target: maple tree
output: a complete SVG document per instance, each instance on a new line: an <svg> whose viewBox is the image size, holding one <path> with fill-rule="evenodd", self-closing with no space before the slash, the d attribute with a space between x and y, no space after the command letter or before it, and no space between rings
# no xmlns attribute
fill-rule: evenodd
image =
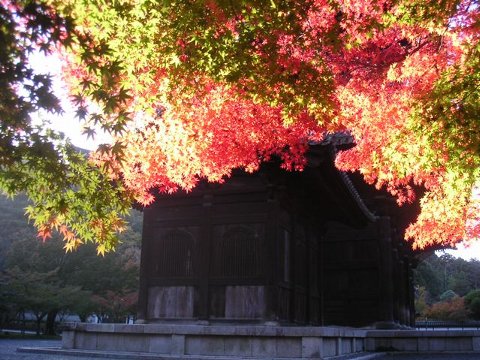
<svg viewBox="0 0 480 360"><path fill-rule="evenodd" d="M465 306L464 298L458 297L460 296L456 296L450 299L440 302L433 304L430 308L426 310L425 314L427 318L432 319L448 321L465 321L468 317L468 312Z"/></svg>
<svg viewBox="0 0 480 360"><path fill-rule="evenodd" d="M35 115L46 118L53 114L62 112L59 99L53 93L51 75L34 70L28 58L36 51L50 53L61 47L67 47L77 37L70 17L60 15L47 3L31 1L1 1L0 2L0 49L0 126L0 190L11 196L24 192L31 200L26 212L39 231L39 235L44 239L49 238L55 229L65 237L65 249L70 250L87 241L96 242L99 254L111 250L117 243L116 233L123 228L122 215L128 213L131 204L128 193L122 190L122 185L113 181L61 135L48 128L48 122L35 122Z"/></svg>
<svg viewBox="0 0 480 360"><path fill-rule="evenodd" d="M279 156L284 167L291 170L302 170L308 144L335 132L350 132L357 146L337 154L336 165L343 171L360 171L368 182L385 188L396 197L400 205L420 197L421 212L418 218L406 231L405 238L421 249L436 244L450 245L476 238L480 231L477 215L478 202L472 194L479 177L478 123L479 67L479 3L473 0L420 1L410 0L343 0L237 1L209 0L188 2L180 1L119 1L112 4L92 0L83 2L46 0L42 4L54 10L55 15L75 22L67 31L69 41L59 48L65 61L65 79L70 86L79 117L86 121L86 132L91 135L98 124L115 134L117 142L100 147L92 159L118 186L119 192L145 205L153 201L152 189L171 192L181 188L189 190L202 178L222 182L236 167L253 171L274 155ZM17 4L21 2L3 0L1 4ZM44 220L44 225L50 230L52 223ZM414 193L421 186L423 194Z"/></svg>

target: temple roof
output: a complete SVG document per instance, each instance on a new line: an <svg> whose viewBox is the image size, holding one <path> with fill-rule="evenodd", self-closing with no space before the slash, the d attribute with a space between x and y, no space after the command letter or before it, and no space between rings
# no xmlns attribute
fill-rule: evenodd
<svg viewBox="0 0 480 360"><path fill-rule="evenodd" d="M362 198L362 196L359 192L347 173L336 168L335 165L335 157L340 149L347 149L355 146L353 137L347 133L336 133L327 135L322 142L315 143L311 143L309 153L307 156L309 159L309 166L316 167L322 162L315 158L319 155L322 157L327 155L328 161L334 169L337 174L337 178L341 181L356 205L366 218L369 221L373 222L377 220L377 216L371 211Z"/></svg>

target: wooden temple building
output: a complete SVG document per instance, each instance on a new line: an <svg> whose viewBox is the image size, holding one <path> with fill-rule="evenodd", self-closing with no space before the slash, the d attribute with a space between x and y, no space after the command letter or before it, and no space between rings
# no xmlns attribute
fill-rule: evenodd
<svg viewBox="0 0 480 360"><path fill-rule="evenodd" d="M138 322L153 323L187 323L214 324L218 323L300 325L379 326L414 325L414 312L412 278L413 253L402 237L405 228L418 211L413 207L398 208L391 196L366 185L359 176L340 172L334 167L333 160L337 148L350 145L342 136L312 146L308 155L308 166L301 172L282 171L274 162L266 164L254 174L238 172L222 184L201 183L192 192L158 196L158 201L144 210Z"/></svg>

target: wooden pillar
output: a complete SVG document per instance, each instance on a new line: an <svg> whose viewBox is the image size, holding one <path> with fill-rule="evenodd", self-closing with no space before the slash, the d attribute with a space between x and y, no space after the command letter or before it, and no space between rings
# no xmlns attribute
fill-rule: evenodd
<svg viewBox="0 0 480 360"><path fill-rule="evenodd" d="M413 265L410 257L409 259L407 272L408 272L407 280L408 294L408 303L407 305L409 310L410 316L408 325L412 327L416 326L415 325L415 319L416 315L415 308L415 297L413 285Z"/></svg>
<svg viewBox="0 0 480 360"><path fill-rule="evenodd" d="M307 233L308 245L308 249L309 269L308 267L309 280L308 287L309 291L309 295L308 300L309 304L308 308L309 312L308 316L309 324L314 325L318 325L320 320L319 317L320 308L319 299L319 279L318 281L320 271L318 254L319 252L318 248L319 244L314 230L310 226Z"/></svg>
<svg viewBox="0 0 480 360"><path fill-rule="evenodd" d="M213 198L213 194L204 194L202 201L202 205L204 210L204 214L201 218L201 227L198 251L197 256L197 261L199 274L198 291L199 296L197 316L199 320L207 321L210 316L209 282L210 262L210 256L213 232L212 229L212 221L211 216L212 212Z"/></svg>
<svg viewBox="0 0 480 360"><path fill-rule="evenodd" d="M279 320L279 292L278 285L283 275L278 273L282 266L278 263L281 261L279 247L283 245L283 239L280 238L279 229L279 222L280 212L279 210L277 186L270 184L267 187L267 210L268 212L265 229L265 238L262 257L265 259L263 266L263 270L265 282L266 298L266 310L264 322L273 324Z"/></svg>
<svg viewBox="0 0 480 360"><path fill-rule="evenodd" d="M148 288L149 276L148 271L149 265L148 263L150 260L148 255L150 254L151 243L154 239L151 218L153 210L152 207L146 207L143 212L142 239L140 264L139 275L139 292L137 308L137 316L136 323L144 323L148 322L147 314L148 308Z"/></svg>
<svg viewBox="0 0 480 360"><path fill-rule="evenodd" d="M401 322L401 316L402 288L403 284L402 279L402 262L397 248L392 245L392 274L393 308L393 322L397 323Z"/></svg>
<svg viewBox="0 0 480 360"><path fill-rule="evenodd" d="M324 243L325 239L320 237L318 253L319 265L319 293L320 297L319 301L320 323L321 326L325 326L325 268Z"/></svg>
<svg viewBox="0 0 480 360"><path fill-rule="evenodd" d="M377 325L380 327L387 327L394 325L393 311L394 312L393 306L394 302L393 295L393 276L392 247L391 230L390 217L386 216L377 218L380 253L379 256L379 306L378 321Z"/></svg>

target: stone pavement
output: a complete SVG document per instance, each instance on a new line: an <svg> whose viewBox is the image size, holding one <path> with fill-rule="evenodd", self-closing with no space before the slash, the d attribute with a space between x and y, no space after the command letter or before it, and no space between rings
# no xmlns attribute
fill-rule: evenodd
<svg viewBox="0 0 480 360"><path fill-rule="evenodd" d="M30 339L26 340L0 339L0 360L93 360L112 359L119 358L110 353L109 356L82 356L79 354L74 355L52 354L47 354L27 352L18 352L16 348L23 347L48 348L58 348L62 345L60 340L40 340ZM378 360L480 360L480 354L464 353L447 353L427 354L405 353L393 353L384 355L378 354L372 354L367 356L353 357L347 357L351 360L369 360L373 359Z"/></svg>
<svg viewBox="0 0 480 360"><path fill-rule="evenodd" d="M407 353L391 353L376 359L377 360L480 360L480 354L476 353L435 353L429 354Z"/></svg>
<svg viewBox="0 0 480 360"><path fill-rule="evenodd" d="M37 347L41 348L46 347L55 347L59 348L61 345L61 340L43 340L27 339L23 340L11 339L0 339L0 360L91 360L108 359L104 357L85 357L47 354L31 353L17 352L17 348L22 347Z"/></svg>

